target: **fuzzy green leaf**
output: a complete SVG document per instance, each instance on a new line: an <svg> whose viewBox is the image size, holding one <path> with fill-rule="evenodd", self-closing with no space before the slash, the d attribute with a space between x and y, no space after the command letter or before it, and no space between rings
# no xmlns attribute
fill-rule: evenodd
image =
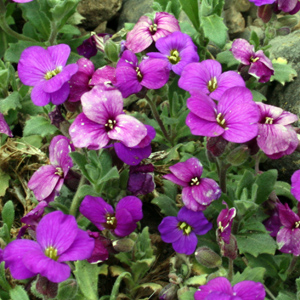
<svg viewBox="0 0 300 300"><path fill-rule="evenodd" d="M55 126L50 123L50 120L42 116L36 116L32 117L27 121L26 122L23 133L23 136L35 135L38 134L44 137L51 135L52 135L58 130Z"/></svg>

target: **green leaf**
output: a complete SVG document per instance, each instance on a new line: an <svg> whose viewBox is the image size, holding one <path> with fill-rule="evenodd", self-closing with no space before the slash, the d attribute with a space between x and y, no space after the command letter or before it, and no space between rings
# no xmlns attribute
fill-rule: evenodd
<svg viewBox="0 0 300 300"><path fill-rule="evenodd" d="M189 290L179 295L178 298L180 300L192 300L196 299L194 297L194 295L197 290L196 288L189 287Z"/></svg>
<svg viewBox="0 0 300 300"><path fill-rule="evenodd" d="M55 126L50 123L50 120L42 116L33 116L27 121L26 122L23 133L23 136L26 136L38 134L44 137L51 135L52 135L58 130Z"/></svg>
<svg viewBox="0 0 300 300"><path fill-rule="evenodd" d="M75 269L74 273L81 291L86 298L86 300L98 300L98 280L99 268L96 264L92 264L88 263L85 259L80 261L76 261L75 264Z"/></svg>
<svg viewBox="0 0 300 300"><path fill-rule="evenodd" d="M15 91L16 92L11 93L9 96L4 99L0 99L0 111L5 115L7 114L10 109L12 109L14 110L18 108L22 108L22 106L20 102L20 97L19 93ZM1 77L0 79L1 81Z"/></svg>
<svg viewBox="0 0 300 300"><path fill-rule="evenodd" d="M8 83L9 73L8 69L3 69L5 70L0 70L0 88L5 88L5 90L8 86Z"/></svg>
<svg viewBox="0 0 300 300"><path fill-rule="evenodd" d="M79 29L75 26L68 24L64 25L59 31L61 33L75 35L81 35L81 33Z"/></svg>
<svg viewBox="0 0 300 300"><path fill-rule="evenodd" d="M7 224L8 228L9 232L14 221L15 213L14 205L12 201L10 200L7 202L6 202L1 213L3 222Z"/></svg>
<svg viewBox="0 0 300 300"><path fill-rule="evenodd" d="M287 291L280 291L278 295L275 300L295 300L295 295L291 293L290 293Z"/></svg>
<svg viewBox="0 0 300 300"><path fill-rule="evenodd" d="M166 12L170 13L174 15L176 19L178 19L181 11L182 10L179 0L171 0L173 1L168 1L165 11Z"/></svg>
<svg viewBox="0 0 300 300"><path fill-rule="evenodd" d="M260 46L260 41L258 36L256 32L255 31L251 31L250 38L250 44L254 45L256 51L257 49L258 51L259 44Z"/></svg>
<svg viewBox="0 0 300 300"><path fill-rule="evenodd" d="M5 263L3 262L1 262L0 267L0 285L5 291L9 291L11 288L10 284L7 282L5 274L5 266L4 268Z"/></svg>
<svg viewBox="0 0 300 300"><path fill-rule="evenodd" d="M240 63L239 61L235 59L231 51L227 50L225 51L223 51L217 54L216 58L221 64L226 66L228 68L226 69L236 68Z"/></svg>
<svg viewBox="0 0 300 300"><path fill-rule="evenodd" d="M149 236L149 231L148 227L145 227L142 232L138 236L138 238L135 245L134 250L135 259L138 260L152 258L153 256L153 250L151 244L151 240Z"/></svg>
<svg viewBox="0 0 300 300"><path fill-rule="evenodd" d="M202 17L201 22L201 26L203 29L205 37L215 44L221 49L225 46L227 38L227 28L224 23L222 18L216 15L211 15L206 17Z"/></svg>
<svg viewBox="0 0 300 300"><path fill-rule="evenodd" d="M290 199L295 203L299 203L297 201L291 193L291 185L289 183L281 181L276 181L275 186L274 184L274 189L277 196L282 196L286 197Z"/></svg>
<svg viewBox="0 0 300 300"><path fill-rule="evenodd" d="M198 30L200 26L200 22L198 12L199 10L198 5L198 1L196 0L188 0L190 1L183 0L179 0L182 7L182 9L187 15L194 26L196 30Z"/></svg>
<svg viewBox="0 0 300 300"><path fill-rule="evenodd" d="M150 268L154 262L155 261L155 257L153 257L149 259L140 260L132 263L131 266L133 277L134 282L138 282L143 278Z"/></svg>
<svg viewBox="0 0 300 300"><path fill-rule="evenodd" d="M177 216L178 210L178 209L176 206L175 200L168 197L169 196L163 195L159 195L161 196L155 198L150 202L156 205L160 208L161 213L165 215L166 216Z"/></svg>
<svg viewBox="0 0 300 300"><path fill-rule="evenodd" d="M290 82L294 80L294 79L297 75L297 73L295 69L293 69L291 64L288 64L286 60L282 58L278 58L277 60L275 59L272 60L272 62L274 70L274 74L275 75L271 76L270 81L271 82L275 80L279 82L283 85L285 85L286 82Z"/></svg>
<svg viewBox="0 0 300 300"><path fill-rule="evenodd" d="M257 102L261 102L266 100L266 97L257 91L255 90L251 90L252 95L253 97L253 101Z"/></svg>
<svg viewBox="0 0 300 300"><path fill-rule="evenodd" d="M44 40L48 40L51 31L51 27L49 18L47 16L41 9L39 1L33 1L35 2L30 2L25 5L20 5L23 12L23 16L30 22L41 35Z"/></svg>
<svg viewBox="0 0 300 300"><path fill-rule="evenodd" d="M259 206L255 203L251 201L245 200L235 200L234 203L234 205L237 209L239 214L243 216L248 215L246 216L252 215L258 210Z"/></svg>
<svg viewBox="0 0 300 300"><path fill-rule="evenodd" d="M118 170L116 166L114 166L114 167L110 169L106 174L105 172L105 175L101 177L99 181L98 180L97 185L99 185L113 179L119 179L119 174ZM103 171L102 174L104 173Z"/></svg>
<svg viewBox="0 0 300 300"><path fill-rule="evenodd" d="M118 295L120 286L122 279L125 279L127 277L129 279L131 279L132 276L131 275L129 272L125 272L120 275L119 275L114 284L112 289L110 298L108 299L112 300L116 300Z"/></svg>
<svg viewBox="0 0 300 300"><path fill-rule="evenodd" d="M277 247L276 243L272 237L268 234L262 233L251 233L250 232L243 234L239 234L235 236L237 240L238 247L240 254L248 253L256 257L260 254L261 254L265 253L274 255Z"/></svg>
<svg viewBox="0 0 300 300"><path fill-rule="evenodd" d="M254 174L248 170L246 170L243 175L237 186L236 193L236 198L239 199L240 199L242 193L244 188L245 188L250 192L251 187L254 182L255 178Z"/></svg>
<svg viewBox="0 0 300 300"><path fill-rule="evenodd" d="M258 185L257 194L255 201L256 203L260 204L266 201L268 198L270 194L274 189L274 186L277 179L278 174L278 170L272 169L274 170L269 170L257 176L255 183Z"/></svg>
<svg viewBox="0 0 300 300"><path fill-rule="evenodd" d="M266 269L262 267L250 268L252 267L246 267L246 268L242 273L238 272L234 275L232 283L232 285L234 285L242 281L249 280L253 281L258 282L264 283L264 275L266 271Z"/></svg>
<svg viewBox="0 0 300 300"><path fill-rule="evenodd" d="M75 163L79 168L83 175L90 181L91 181L89 174L86 169L86 165L88 164L87 158L84 155L77 152L72 152L68 154L72 159L73 163Z"/></svg>
<svg viewBox="0 0 300 300"><path fill-rule="evenodd" d="M0 169L0 197L3 197L5 195L6 191L9 186L10 175L6 173Z"/></svg>
<svg viewBox="0 0 300 300"><path fill-rule="evenodd" d="M72 279L68 279L68 280L61 282L58 287L57 300L73 300L78 292L78 286L76 280Z"/></svg>
<svg viewBox="0 0 300 300"><path fill-rule="evenodd" d="M11 296L11 300L30 300L28 296L26 291L25 291L23 287L19 286L14 287L16 288L10 290L9 292L10 298Z"/></svg>

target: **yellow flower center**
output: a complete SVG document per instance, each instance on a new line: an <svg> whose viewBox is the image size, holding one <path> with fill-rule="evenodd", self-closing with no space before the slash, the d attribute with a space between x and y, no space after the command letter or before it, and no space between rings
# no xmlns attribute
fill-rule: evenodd
<svg viewBox="0 0 300 300"><path fill-rule="evenodd" d="M157 24L152 24L154 25L150 25L149 28L150 31L153 35L157 30Z"/></svg>
<svg viewBox="0 0 300 300"><path fill-rule="evenodd" d="M170 56L168 56L169 62L172 64L177 64L181 59L179 55L179 52L177 50L173 50L170 52Z"/></svg>
<svg viewBox="0 0 300 300"><path fill-rule="evenodd" d="M136 70L137 75L139 83L143 78L143 77L140 71L139 67L137 67Z"/></svg>
<svg viewBox="0 0 300 300"><path fill-rule="evenodd" d="M250 59L251 62L255 62L259 60L259 57L253 58L252 56Z"/></svg>
<svg viewBox="0 0 300 300"><path fill-rule="evenodd" d="M184 222L179 222L178 224L178 228L183 231L183 232L185 235L189 235L191 233L192 229L192 227L186 223Z"/></svg>
<svg viewBox="0 0 300 300"><path fill-rule="evenodd" d="M266 117L265 120L265 124L273 124L273 118L269 117Z"/></svg>
<svg viewBox="0 0 300 300"><path fill-rule="evenodd" d="M298 222L295 222L295 228L299 228L300 224L300 221L296 221Z"/></svg>
<svg viewBox="0 0 300 300"><path fill-rule="evenodd" d="M221 115L223 114L219 113L216 118L217 123L223 128L226 129L225 118Z"/></svg>
<svg viewBox="0 0 300 300"><path fill-rule="evenodd" d="M217 81L216 77L212 77L214 78L211 78L208 82L207 86L209 91L212 92L216 90L218 86L217 85Z"/></svg>
<svg viewBox="0 0 300 300"><path fill-rule="evenodd" d="M45 249L45 255L51 259L55 260L56 261L57 261L59 257L58 257L57 253L57 249L51 246Z"/></svg>
<svg viewBox="0 0 300 300"><path fill-rule="evenodd" d="M197 178L199 177L195 177L193 178L192 178L190 182L190 186L199 185L200 183L199 179Z"/></svg>
<svg viewBox="0 0 300 300"><path fill-rule="evenodd" d="M113 120L109 119L105 125L106 128L107 126L107 129L112 130L114 127L116 123L116 120Z"/></svg>
<svg viewBox="0 0 300 300"><path fill-rule="evenodd" d="M60 176L61 177L65 176L64 175L63 170L59 167L57 167L56 170L55 174Z"/></svg>
<svg viewBox="0 0 300 300"><path fill-rule="evenodd" d="M60 73L62 71L62 67L60 66L55 69L56 70L49 71L45 74L44 78L47 80L48 80Z"/></svg>

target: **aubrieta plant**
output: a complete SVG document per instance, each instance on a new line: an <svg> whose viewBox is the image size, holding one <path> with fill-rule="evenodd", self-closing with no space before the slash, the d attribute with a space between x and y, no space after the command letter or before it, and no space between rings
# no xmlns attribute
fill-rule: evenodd
<svg viewBox="0 0 300 300"><path fill-rule="evenodd" d="M283 93L284 107L278 107L272 102L271 91L284 84L286 88L297 74L290 62L274 53L272 40L279 34L288 34L292 29L300 4L297 0L243 0L251 9L251 21L256 11L261 30L233 37L223 18L232 8L225 0L153 0L152 12L140 16L136 24L128 23L118 32L91 32L81 36L81 16L76 9L81 0L0 0L0 147L0 197L1 201L0 246L0 300L54 299L59 300L127 300L146 299L185 300L297 300L300 292L300 188L298 111ZM278 169L269 169L276 161Z"/></svg>

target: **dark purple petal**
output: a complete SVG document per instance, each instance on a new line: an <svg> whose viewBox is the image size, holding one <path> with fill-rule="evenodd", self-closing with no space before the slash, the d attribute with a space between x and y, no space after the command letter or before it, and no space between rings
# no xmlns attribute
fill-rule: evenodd
<svg viewBox="0 0 300 300"><path fill-rule="evenodd" d="M196 249L198 241L196 236L194 232L189 233L188 235L182 234L180 238L172 243L173 249L178 253L183 254L190 255L194 253Z"/></svg>
<svg viewBox="0 0 300 300"><path fill-rule="evenodd" d="M244 300L254 300L252 299L259 300L264 300L266 295L266 293L263 284L259 282L249 281L244 281L237 283L233 288L234 295Z"/></svg>
<svg viewBox="0 0 300 300"><path fill-rule="evenodd" d="M97 150L103 148L108 144L109 140L105 127L102 125L92 121L86 117L84 113L80 113L76 118L72 124L69 129L69 133L73 142L75 147L83 148L84 147Z"/></svg>
<svg viewBox="0 0 300 300"><path fill-rule="evenodd" d="M13 135L2 113L0 113L0 133L3 133L11 137L13 136Z"/></svg>
<svg viewBox="0 0 300 300"><path fill-rule="evenodd" d="M77 235L78 228L75 217L70 215L66 215L59 211L55 211L44 216L40 222L36 230L36 235L37 241L44 250L51 246L57 249L58 256L65 252L71 245L74 241Z"/></svg>
<svg viewBox="0 0 300 300"><path fill-rule="evenodd" d="M108 214L112 215L114 214L114 210L112 206L105 202L102 198L98 197L86 196L83 200L80 206L80 213L82 214L94 224L99 230L103 230L104 228L103 223L106 223L106 215Z"/></svg>
<svg viewBox="0 0 300 300"><path fill-rule="evenodd" d="M94 264L92 263L96 263L104 261L108 259L109 255L108 248L111 244L111 241L102 236L101 236L99 232L92 232L88 230L87 233L88 231L89 236L93 238L95 240L95 244L91 257L87 259L88 262Z"/></svg>
<svg viewBox="0 0 300 300"><path fill-rule="evenodd" d="M260 82L264 83L269 81L271 76L274 75L274 70L272 66L272 69L269 68L263 63L259 60L254 63L252 63L248 71L249 74L257 78L259 82Z"/></svg>
<svg viewBox="0 0 300 300"><path fill-rule="evenodd" d="M81 260L88 259L92 254L95 244L95 242L93 238L89 237L88 233L85 231L78 228L77 236L76 236L74 241L66 251L59 257L58 262L71 261Z"/></svg>
<svg viewBox="0 0 300 300"><path fill-rule="evenodd" d="M117 211L116 209L116 214L115 216L117 221L117 225L115 229L114 228L114 232L117 236L124 237L128 235L134 231L136 227L137 226L135 221L134 221L130 212L126 209L118 209Z"/></svg>
<svg viewBox="0 0 300 300"><path fill-rule="evenodd" d="M84 58L80 58L76 63L78 66L78 72L81 72L89 76L90 78L94 74L94 70L95 71L93 62L88 59Z"/></svg>
<svg viewBox="0 0 300 300"><path fill-rule="evenodd" d="M35 250L35 249L30 252L27 252L24 256L24 263L26 267L34 273L38 273L42 276L46 277L49 280L53 282L60 282L64 281L69 278L71 271L70 267L67 264L58 262L48 257L44 254L42 250Z"/></svg>
<svg viewBox="0 0 300 300"><path fill-rule="evenodd" d="M299 256L300 254L300 229L298 228L294 228L292 229L285 227L281 229L280 229L277 235L277 238L278 248L281 252L286 253L291 253L295 256Z"/></svg>
<svg viewBox="0 0 300 300"><path fill-rule="evenodd" d="M153 191L155 187L153 176L152 174L146 173L130 173L129 176L127 187L128 191L130 191L133 195L137 196L138 195L144 195L149 193Z"/></svg>
<svg viewBox="0 0 300 300"><path fill-rule="evenodd" d="M26 279L34 276L39 272L30 271L25 265L23 259L26 253L30 253L35 250L36 251L42 251L40 247L36 242L29 240L18 239L9 243L4 249L3 258L5 262L5 266L9 268L12 275L15 279L20 280Z"/></svg>
<svg viewBox="0 0 300 300"><path fill-rule="evenodd" d="M291 178L291 192L294 197L299 201L300 201L300 170L294 172Z"/></svg>
<svg viewBox="0 0 300 300"><path fill-rule="evenodd" d="M291 229L295 226L295 223L300 221L300 217L294 212L290 209L287 203L285 205L279 204L276 206L278 207L280 220L283 226L288 228Z"/></svg>
<svg viewBox="0 0 300 300"><path fill-rule="evenodd" d="M183 234L182 230L179 230L178 228L178 224L179 222L176 217L168 216L170 217L167 217L163 218L162 222L159 224L158 229L161 235L162 240L166 243L172 243L179 239L180 239Z"/></svg>
<svg viewBox="0 0 300 300"><path fill-rule="evenodd" d="M122 198L118 203L116 207L116 212L121 209L126 209L131 215L134 222L136 222L140 221L143 217L142 206L142 202L139 198L132 196L129 196Z"/></svg>
<svg viewBox="0 0 300 300"><path fill-rule="evenodd" d="M85 93L90 91L91 88L89 84L90 82L91 77L88 75L82 72L78 72L74 75L73 75L69 82L70 88L70 92L69 96L68 101L73 102L81 101L80 100L81 96Z"/></svg>
<svg viewBox="0 0 300 300"><path fill-rule="evenodd" d="M44 212L45 207L49 206L47 205L49 204L45 201L41 201L37 206L23 217L21 218L21 222L31 226L35 228L35 226L37 226Z"/></svg>

